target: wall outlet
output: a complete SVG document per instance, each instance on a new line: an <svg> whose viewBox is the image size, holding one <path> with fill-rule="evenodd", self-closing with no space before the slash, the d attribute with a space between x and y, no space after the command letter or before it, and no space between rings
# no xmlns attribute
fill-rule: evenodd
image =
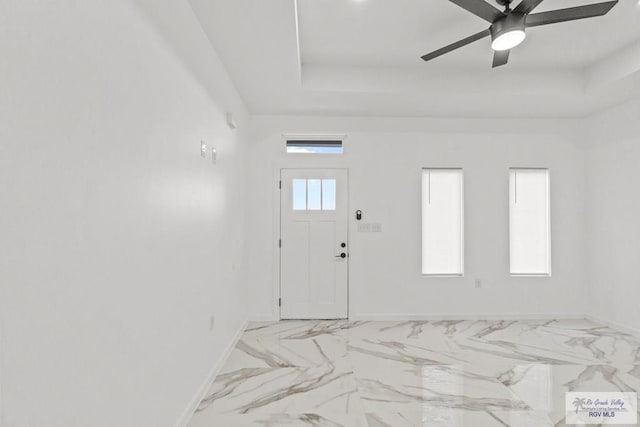
<svg viewBox="0 0 640 427"><path fill-rule="evenodd" d="M206 155L207 151L205 142L202 140L201 139L200 148L200 153L201 157L206 157Z"/></svg>
<svg viewBox="0 0 640 427"><path fill-rule="evenodd" d="M215 316L213 315L211 315L209 321L209 330L212 331L214 329L215 325Z"/></svg>
<svg viewBox="0 0 640 427"><path fill-rule="evenodd" d="M481 288L482 286L482 281L479 279L475 279L475 288Z"/></svg>

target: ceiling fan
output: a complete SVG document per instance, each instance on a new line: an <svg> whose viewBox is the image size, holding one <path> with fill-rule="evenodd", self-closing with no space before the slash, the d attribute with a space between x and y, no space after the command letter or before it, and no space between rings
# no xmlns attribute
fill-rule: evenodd
<svg viewBox="0 0 640 427"><path fill-rule="evenodd" d="M544 0L523 0L512 10L510 6L513 0L495 0L499 5L505 7L505 11L501 11L482 0L448 0L477 16L491 23L489 28L440 49L436 50L421 57L424 61L428 61L491 35L492 42L491 46L494 51L493 68L504 65L508 62L510 50L520 44L526 38L526 28L600 16L607 14L618 2L618 0L611 1L532 14L530 13Z"/></svg>

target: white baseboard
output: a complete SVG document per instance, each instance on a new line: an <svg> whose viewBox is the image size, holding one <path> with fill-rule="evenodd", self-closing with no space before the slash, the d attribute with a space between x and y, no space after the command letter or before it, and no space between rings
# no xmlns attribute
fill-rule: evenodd
<svg viewBox="0 0 640 427"><path fill-rule="evenodd" d="M247 325L247 321L246 320L236 333L222 355L214 365L204 382L200 386L187 407L181 415L175 425L177 427L187 427L187 426L205 395L210 388L220 370L224 365L238 342Z"/></svg>
<svg viewBox="0 0 640 427"><path fill-rule="evenodd" d="M422 314L368 314L354 314L349 316L350 320L392 321L413 320L509 320L541 320L564 319L585 319L584 313L501 313L497 314L479 313L462 313L456 314L448 313Z"/></svg>
<svg viewBox="0 0 640 427"><path fill-rule="evenodd" d="M610 321L600 318L596 316L589 315L585 315L585 318L595 323L599 323L609 327L620 331L633 336L640 338L640 329L632 328L619 323Z"/></svg>
<svg viewBox="0 0 640 427"><path fill-rule="evenodd" d="M497 314L491 313L433 313L429 314L421 313L413 313L409 314L405 313L383 313L360 313L349 315L349 320L360 321L395 321L418 320L541 320L564 319L585 319L584 313L501 313ZM273 316L251 316L248 321L255 322L276 322L281 320Z"/></svg>
<svg viewBox="0 0 640 427"><path fill-rule="evenodd" d="M250 322L276 322L280 320L275 316L250 316L249 319Z"/></svg>

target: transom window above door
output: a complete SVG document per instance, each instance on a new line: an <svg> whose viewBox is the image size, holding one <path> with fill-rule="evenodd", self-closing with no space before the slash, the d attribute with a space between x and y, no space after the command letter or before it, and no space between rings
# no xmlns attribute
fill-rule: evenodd
<svg viewBox="0 0 640 427"><path fill-rule="evenodd" d="M336 209L336 179L292 179L293 210L300 211L328 211Z"/></svg>
<svg viewBox="0 0 640 427"><path fill-rule="evenodd" d="M289 154L343 154L343 145L342 140L286 140L286 152Z"/></svg>

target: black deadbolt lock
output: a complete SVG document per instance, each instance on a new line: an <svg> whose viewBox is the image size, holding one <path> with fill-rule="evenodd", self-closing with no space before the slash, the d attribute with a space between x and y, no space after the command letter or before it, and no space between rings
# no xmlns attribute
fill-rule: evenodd
<svg viewBox="0 0 640 427"><path fill-rule="evenodd" d="M340 243L342 244L340 245L342 248L346 247L346 243L342 242L344 243Z"/></svg>
<svg viewBox="0 0 640 427"><path fill-rule="evenodd" d="M356 213L356 218L357 220L361 220L362 218L362 212L361 210L357 210Z"/></svg>

